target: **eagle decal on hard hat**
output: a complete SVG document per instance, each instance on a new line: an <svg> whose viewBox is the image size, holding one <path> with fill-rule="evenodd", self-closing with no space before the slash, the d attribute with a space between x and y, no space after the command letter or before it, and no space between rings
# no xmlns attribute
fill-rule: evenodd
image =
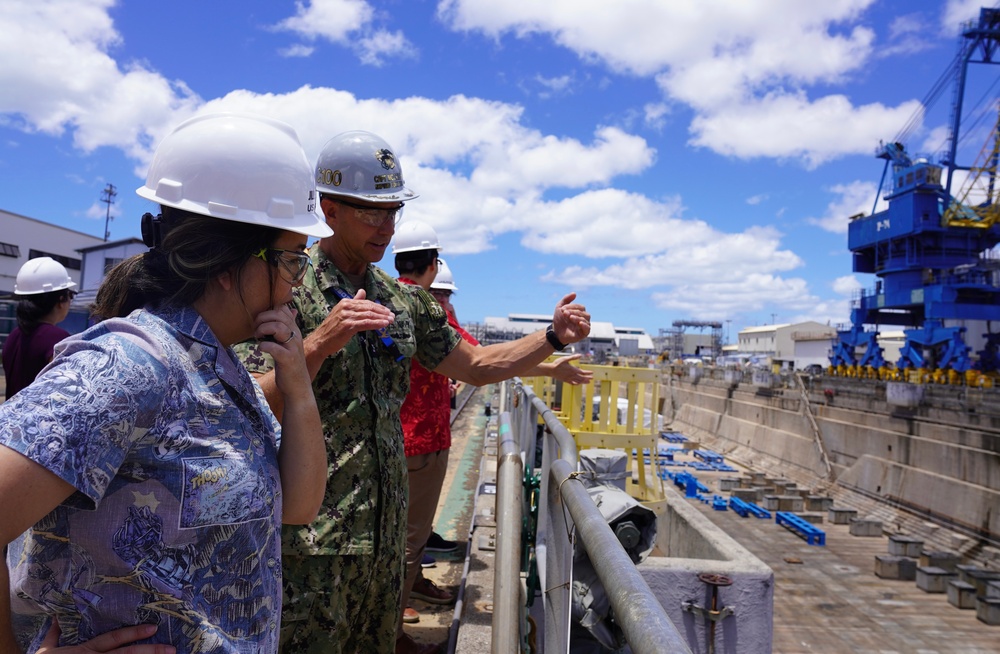
<svg viewBox="0 0 1000 654"><path fill-rule="evenodd" d="M395 158L392 152L385 148L383 148L376 151L374 155L381 165L386 170L393 170L396 166Z"/></svg>

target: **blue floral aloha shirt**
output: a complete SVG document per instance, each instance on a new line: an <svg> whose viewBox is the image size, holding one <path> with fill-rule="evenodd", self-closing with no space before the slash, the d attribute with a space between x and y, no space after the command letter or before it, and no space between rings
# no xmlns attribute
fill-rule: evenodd
<svg viewBox="0 0 1000 654"><path fill-rule="evenodd" d="M280 522L281 498L276 455L280 429L258 386L228 348L223 348L195 309L138 310L125 319L110 319L62 342L53 361L31 385L0 406L0 444L20 452L71 484L77 492L9 546L13 624L23 648L33 652L56 616L62 631L62 644L74 644L127 624L156 623L160 629L150 642L171 643L182 653L276 652L281 608Z"/></svg>

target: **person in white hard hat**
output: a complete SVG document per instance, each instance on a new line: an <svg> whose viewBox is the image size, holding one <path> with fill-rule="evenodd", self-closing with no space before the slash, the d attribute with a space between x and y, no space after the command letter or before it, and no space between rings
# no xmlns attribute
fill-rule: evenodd
<svg viewBox="0 0 1000 654"><path fill-rule="evenodd" d="M281 522L310 523L318 513L325 489L326 455L320 420L293 311L285 306L308 267L306 238L329 236L330 228L315 214L315 186L310 165L292 127L278 121L248 114L211 114L186 120L163 139L153 156L140 196L160 205L160 216L143 215L142 236L150 250L113 268L99 290L93 311L105 320L61 342L49 367L0 409L0 543L11 543L0 583L0 652L87 645L87 651L163 654L170 652L276 653L282 603L280 536ZM275 390L284 400L280 420L271 412L260 389L229 346L252 336L276 365ZM385 318L369 322L368 329L386 325Z"/></svg>
<svg viewBox="0 0 1000 654"><path fill-rule="evenodd" d="M284 581L291 606L283 613L282 652L353 653L438 652L438 645L420 645L408 636L396 640L404 569L407 482L400 412L409 384L410 361L416 359L427 368L478 385L506 379L531 368L556 350L589 334L589 315L570 293L557 304L551 327L510 343L474 348L449 327L443 309L421 288L401 284L374 264L384 257L404 205L418 196L405 185L401 165L391 147L382 138L365 131L342 132L323 145L315 170L323 215L334 233L309 249L313 267L295 293L296 322L305 337L305 353L326 434L331 469L321 516L306 527L283 529ZM251 373L255 372L273 407L280 404L269 358L252 342L237 349ZM370 299L389 309L396 319L384 331L358 331L354 323L360 312L358 299Z"/></svg>
<svg viewBox="0 0 1000 654"><path fill-rule="evenodd" d="M457 316L454 307L451 303L451 297L458 289L455 283L453 274L445 259L439 257L438 262L438 272L434 280L430 286L429 291L434 298L439 302L449 315L450 320L457 322Z"/></svg>
<svg viewBox="0 0 1000 654"><path fill-rule="evenodd" d="M56 326L68 316L76 284L69 275L64 266L50 257L39 257L27 261L20 269L16 277L14 293L19 300L16 308L17 325L8 336L4 343L2 357L5 380L5 396L9 398L33 381L39 372L52 360L54 345L70 335L68 331Z"/></svg>

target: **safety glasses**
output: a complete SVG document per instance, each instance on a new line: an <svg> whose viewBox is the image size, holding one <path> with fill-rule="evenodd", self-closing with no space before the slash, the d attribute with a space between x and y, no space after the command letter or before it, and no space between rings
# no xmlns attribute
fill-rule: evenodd
<svg viewBox="0 0 1000 654"><path fill-rule="evenodd" d="M397 207L387 208L377 208L358 204L345 200L338 196L328 196L328 198L343 205L350 207L354 210L354 214L357 219L368 226L379 228L391 221L396 225L402 217L403 205Z"/></svg>
<svg viewBox="0 0 1000 654"><path fill-rule="evenodd" d="M285 281L295 285L302 280L310 263L309 255L301 251L270 248L265 247L258 251L254 256L277 268Z"/></svg>

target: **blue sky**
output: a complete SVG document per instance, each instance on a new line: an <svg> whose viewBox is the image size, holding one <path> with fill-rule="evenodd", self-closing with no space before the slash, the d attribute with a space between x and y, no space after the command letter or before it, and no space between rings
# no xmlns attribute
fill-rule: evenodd
<svg viewBox="0 0 1000 654"><path fill-rule="evenodd" d="M282 119L294 126L311 160L331 136L349 129L373 130L396 148L408 186L421 194L404 213L436 228L460 290L454 303L463 322L512 313L548 313L562 294L576 290L596 320L645 329L654 335L677 319L729 321L731 330L774 322L847 322L851 294L874 283L874 277L852 274L845 233L849 215L871 211L883 166L874 149L912 124L904 142L911 153L934 155L945 147L952 102L951 86L933 103L922 104L957 52L959 24L976 17L985 0L600 0L401 0L223 1L3 0L0 17L0 208L100 236L106 219L100 193L109 182L117 187L110 238L139 236L139 216L152 207L136 195L154 146L171 127L195 113L224 110L251 111ZM982 95L993 102L989 123L963 143L975 157L996 117L995 70L973 73L970 109Z"/></svg>

